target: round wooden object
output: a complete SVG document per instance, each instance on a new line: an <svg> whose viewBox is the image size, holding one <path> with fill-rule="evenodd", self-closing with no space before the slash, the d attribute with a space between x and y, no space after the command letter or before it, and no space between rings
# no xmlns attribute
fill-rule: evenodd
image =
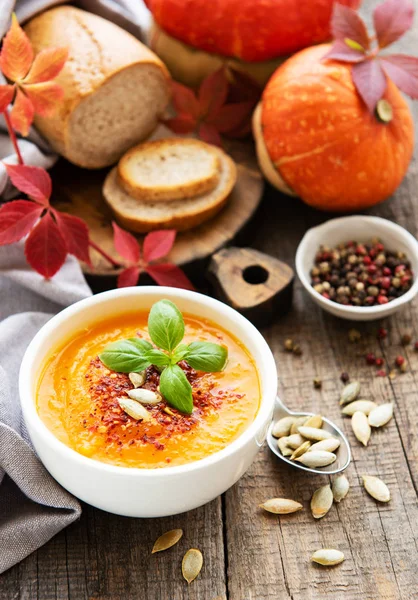
<svg viewBox="0 0 418 600"><path fill-rule="evenodd" d="M198 227L186 232L178 233L174 247L166 259L183 267L209 259L218 250L231 242L250 220L259 204L261 199L264 185L262 176L258 169L252 144L240 142L230 143L227 150L237 163L238 169L238 178L227 205L216 217ZM86 222L90 230L91 239L117 261L119 258L113 246L113 232L111 223L114 218L102 195L102 185L108 170L92 171L82 169L62 160L51 171L53 182L53 204L58 209L80 217ZM114 275L118 272L99 254L95 250L91 250L93 270L83 263L82 267L85 274L104 276ZM143 236L135 234L140 241Z"/></svg>

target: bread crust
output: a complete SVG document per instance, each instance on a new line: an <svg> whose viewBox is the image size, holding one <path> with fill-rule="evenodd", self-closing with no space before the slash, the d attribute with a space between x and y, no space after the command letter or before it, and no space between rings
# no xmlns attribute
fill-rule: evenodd
<svg viewBox="0 0 418 600"><path fill-rule="evenodd" d="M219 212L227 202L230 194L235 184L237 176L237 171L235 163L228 155L219 150L224 167L228 169L228 174L227 181L216 199L203 208L202 207L196 208L193 204L193 199L186 200L184 204L184 211L179 214L169 214L170 208L170 202L166 203L168 214L163 218L145 218L138 216L133 217L116 204L114 194L115 190L121 191L126 194L118 182L117 171L117 167L113 168L106 177L103 188L103 195L118 221L122 226L132 231L139 233L144 233L158 229L175 229L178 231L185 231L193 228L207 221ZM147 202L139 201L145 207Z"/></svg>
<svg viewBox="0 0 418 600"><path fill-rule="evenodd" d="M33 18L24 28L36 53L48 47L67 46L69 50L69 57L63 69L55 81L63 87L65 94L54 115L47 117L35 116L35 126L50 143L55 150L79 166L90 167L70 154L69 123L72 114L82 100L90 96L113 77L125 69L139 64L152 66L159 70L166 85L167 104L169 100L169 75L165 66L156 55L133 36L116 25L100 17L71 6L60 6L46 11ZM95 167L106 166L98 163Z"/></svg>
<svg viewBox="0 0 418 600"><path fill-rule="evenodd" d="M186 199L209 192L215 188L219 180L220 161L219 156L214 147L199 140L188 138L169 138L142 143L132 148L122 156L118 164L118 175L120 184L129 195L140 200L156 202L161 201L167 202L182 199ZM205 177L198 179L191 179L186 183L168 186L161 185L151 187L142 185L131 177L129 170L128 161L137 154L149 152L162 151L169 146L175 148L179 146L186 146L204 150L213 157L213 167L212 172Z"/></svg>

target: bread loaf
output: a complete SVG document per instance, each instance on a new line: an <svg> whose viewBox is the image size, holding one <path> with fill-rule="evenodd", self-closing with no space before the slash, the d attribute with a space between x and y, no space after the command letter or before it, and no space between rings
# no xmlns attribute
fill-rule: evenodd
<svg viewBox="0 0 418 600"><path fill-rule="evenodd" d="M166 68L156 55L134 37L114 24L102 18L70 6L60 6L46 11L33 19L26 25L25 30L36 52L48 47L65 46L69 47L69 57L65 66L55 81L63 87L65 95L53 117L35 117L35 125L55 150L77 165L87 168L99 168L114 164L127 149L148 137L155 127L169 100L169 77Z"/></svg>

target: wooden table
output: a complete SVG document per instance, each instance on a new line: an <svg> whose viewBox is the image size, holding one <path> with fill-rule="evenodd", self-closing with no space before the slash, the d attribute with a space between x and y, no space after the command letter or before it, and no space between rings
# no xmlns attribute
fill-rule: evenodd
<svg viewBox="0 0 418 600"><path fill-rule="evenodd" d="M418 353L400 345L401 334L408 333L418 340L418 300L400 313L383 323L390 333L386 341L376 340L377 323L357 326L364 336L358 344L350 344L347 333L352 325L325 314L309 300L297 283L292 311L263 332L275 355L278 365L280 395L289 407L324 413L342 427L352 443L353 461L347 472L351 487L348 497L320 521L313 520L309 508L310 497L316 488L327 483L329 478L308 476L285 467L265 447L245 476L231 489L208 505L189 513L163 519L143 520L118 517L84 505L81 520L63 531L38 551L0 577L0 600L280 600L284 599L301 600L410 600L418 598ZM300 201L284 197L269 189L253 225L255 247L293 264L296 247L306 229L330 217L304 207ZM390 400L395 402L395 417L383 430L374 432L369 448L362 448L354 439L349 420L341 418L338 401L341 384L339 378L343 370L362 382L362 396L379 401ZM418 160L414 160L394 199L368 212L394 220L416 235L418 230ZM375 368L366 365L364 358L367 351L382 355L390 365L399 353L407 358L408 371L393 380L375 376ZM275 496L291 498L303 502L305 511L281 518L261 512L258 503ZM198 547L204 554L204 567L198 579L188 587L181 575L181 558L189 547ZM378 475L389 485L393 499L388 505L378 504L366 494L361 484L361 474ZM329 569L313 566L308 558L319 547L335 547L343 551L346 559L342 565ZM181 543L167 552L151 556L152 545L160 534L172 528L182 528L185 533ZM304 354L298 358L283 351L283 341L289 337L299 341ZM404 50L418 48L418 32L416 28L403 42ZM312 379L318 375L324 383L321 390L314 389ZM369 0L364 3L367 12L377 1ZM413 112L418 122L418 102Z"/></svg>

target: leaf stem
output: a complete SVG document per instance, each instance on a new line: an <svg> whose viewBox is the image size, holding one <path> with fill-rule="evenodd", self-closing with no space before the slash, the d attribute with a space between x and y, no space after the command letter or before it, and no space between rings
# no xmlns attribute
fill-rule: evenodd
<svg viewBox="0 0 418 600"><path fill-rule="evenodd" d="M121 267L122 265L116 261L105 251L93 241L89 238L89 246L95 250L113 266L117 268Z"/></svg>
<svg viewBox="0 0 418 600"><path fill-rule="evenodd" d="M22 165L24 164L23 158L20 151L18 144L17 138L12 126L8 112L7 113L7 110L3 112L3 113L6 124L10 138L14 147L18 160L19 164Z"/></svg>

